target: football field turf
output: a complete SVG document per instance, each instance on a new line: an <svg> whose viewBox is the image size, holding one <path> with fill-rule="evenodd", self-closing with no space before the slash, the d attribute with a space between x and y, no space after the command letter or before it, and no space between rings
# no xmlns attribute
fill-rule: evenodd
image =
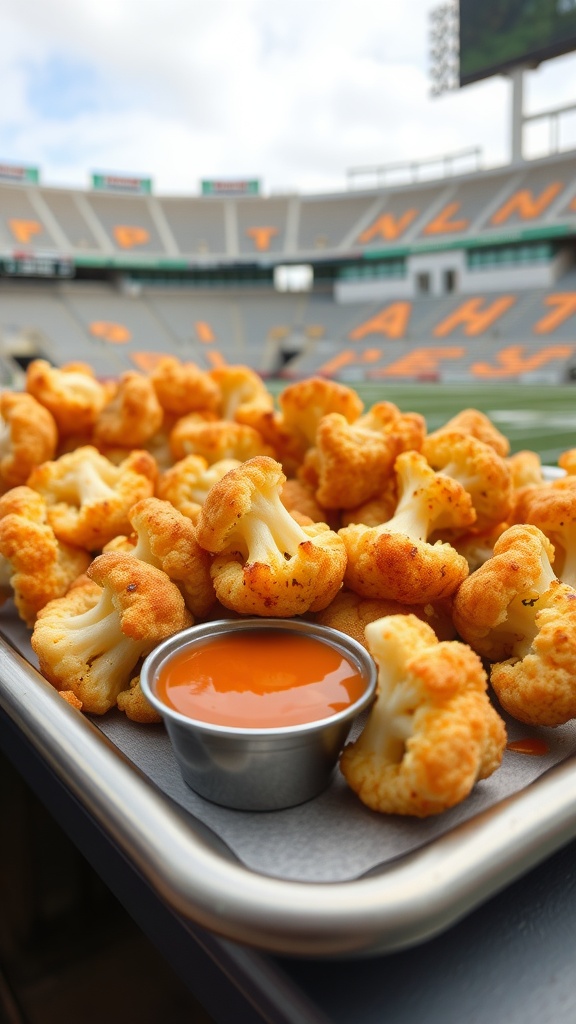
<svg viewBox="0 0 576 1024"><path fill-rule="evenodd" d="M576 446L576 385L560 386L520 384L475 385L463 384L445 385L436 383L398 384L375 382L350 385L356 389L368 409L374 402L385 400L393 402L404 412L413 411L421 413L425 418L430 432L443 424L457 412L466 408L476 408L486 413L501 432L509 438L512 452L525 449L537 451L544 463L553 465L562 451ZM272 389L276 394L286 386L286 382L277 382Z"/></svg>

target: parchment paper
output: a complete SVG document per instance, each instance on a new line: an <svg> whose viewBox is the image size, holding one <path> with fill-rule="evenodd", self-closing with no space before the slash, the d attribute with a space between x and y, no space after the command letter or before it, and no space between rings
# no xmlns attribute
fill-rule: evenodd
<svg viewBox="0 0 576 1024"><path fill-rule="evenodd" d="M455 826L523 789L551 767L576 752L576 720L555 729L529 728L505 716L510 741L531 737L543 739L550 750L545 756L532 756L506 750L501 767L488 779L478 783L469 797L457 807L438 816L422 820L378 814L367 809L349 788L336 768L328 790L315 799L297 807L275 812L250 812L230 810L210 803L196 794L184 783L163 725L139 725L130 721L120 711L112 710L104 716L89 716L91 721L168 797L190 814L190 827L194 828L196 818L213 831L239 860L256 872L280 878L314 882L341 882L354 879L427 843ZM37 662L29 644L29 634L13 615L1 608L0 630L36 668Z"/></svg>

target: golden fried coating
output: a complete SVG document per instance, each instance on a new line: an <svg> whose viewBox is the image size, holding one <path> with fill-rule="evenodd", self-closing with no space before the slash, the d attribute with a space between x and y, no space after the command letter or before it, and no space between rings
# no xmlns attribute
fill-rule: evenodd
<svg viewBox="0 0 576 1024"><path fill-rule="evenodd" d="M285 480L280 464L262 455L250 460L225 475L209 492L197 522L197 539L202 547L215 554L211 571L217 598L225 606L239 613L269 616L297 615L323 608L331 601L341 586L346 560L344 546L338 536L324 522L300 526L281 503L280 492Z"/></svg>
<svg viewBox="0 0 576 1024"><path fill-rule="evenodd" d="M380 493L393 473L395 459L402 450L421 447L425 431L424 422L406 418L405 423L399 409L391 404L382 402L372 408L369 415L362 416L351 424L342 413L330 413L322 417L318 423L314 445L307 453L299 473L300 478L316 487L316 496L319 504L332 509L347 509L356 507L372 499Z"/></svg>
<svg viewBox="0 0 576 1024"><path fill-rule="evenodd" d="M302 438L306 448L314 445L318 425L322 417L333 412L337 412L344 416L349 423L354 422L363 412L364 404L356 392L347 386L338 382L321 378L312 377L294 383L285 388L278 397L278 401L284 426L297 437Z"/></svg>
<svg viewBox="0 0 576 1024"><path fill-rule="evenodd" d="M218 411L221 419L243 423L258 429L257 424L252 422L253 417L258 418L262 412L273 409L274 405L273 397L267 389L262 379L254 370L244 365L227 365L209 370L209 376L218 389L220 396Z"/></svg>
<svg viewBox="0 0 576 1024"><path fill-rule="evenodd" d="M162 717L150 703L143 692L140 683L140 677L136 676L130 682L128 689L122 690L118 695L116 703L119 710L126 714L127 718L141 724L157 724L162 721Z"/></svg>
<svg viewBox="0 0 576 1024"><path fill-rule="evenodd" d="M3 391L0 396L0 491L5 491L13 487L24 484L33 468L41 463L54 457L58 442L58 431L55 419L46 407L42 405L31 395L25 392Z"/></svg>
<svg viewBox="0 0 576 1024"><path fill-rule="evenodd" d="M258 455L274 455L273 450L264 440L261 434L251 426L224 420L200 420L195 413L178 420L170 434L170 451L175 462L180 460L191 454L202 456L210 464L226 459L236 459L241 462Z"/></svg>
<svg viewBox="0 0 576 1024"><path fill-rule="evenodd" d="M392 600L364 598L352 591L342 588L330 604L322 611L315 613L314 620L320 624L329 626L352 637L366 647L365 628L367 624L388 615L412 614L426 622L432 627L439 640L456 639L456 631L453 625L449 608L446 603L439 602L422 605L404 605Z"/></svg>
<svg viewBox="0 0 576 1024"><path fill-rule="evenodd" d="M542 462L540 457L536 452L528 450L522 450L508 456L506 460L511 471L513 489L515 491L526 486L539 485L543 482Z"/></svg>
<svg viewBox="0 0 576 1024"><path fill-rule="evenodd" d="M510 466L491 446L471 435L444 430L423 440L422 453L434 470L458 480L470 495L476 514L475 529L482 531L506 520L510 515L513 503L513 490Z"/></svg>
<svg viewBox="0 0 576 1024"><path fill-rule="evenodd" d="M105 550L124 550L143 561L163 570L182 592L187 607L195 618L205 616L215 603L216 599L210 573L211 557L207 551L198 544L193 523L169 502L151 496L138 502L129 511L129 520L134 532L129 538L115 538Z"/></svg>
<svg viewBox="0 0 576 1024"><path fill-rule="evenodd" d="M469 434L489 445L502 457L508 456L510 451L510 443L507 437L498 430L486 414L477 409L469 408L459 412L436 431L434 435L445 432L455 432Z"/></svg>
<svg viewBox="0 0 576 1024"><path fill-rule="evenodd" d="M103 714L115 705L120 691L127 689L139 662L162 640L191 624L192 619L179 590L162 571L122 552L107 552L95 558L84 577L63 596L48 603L38 614L31 639L43 675L57 690L71 690L82 703L83 710L88 713Z"/></svg>
<svg viewBox="0 0 576 1024"><path fill-rule="evenodd" d="M211 378L210 373L203 370L192 362L183 362L175 356L168 355L159 359L156 365L150 374L150 379L153 385L159 402L165 412L179 418L192 412L206 410L216 413L219 407L220 393L217 385Z"/></svg>
<svg viewBox="0 0 576 1024"><path fill-rule="evenodd" d="M89 566L92 557L86 551L58 541L47 519L46 503L40 494L23 484L6 492L0 499L0 554L2 562L2 578L8 582L19 617L30 627L34 625L38 612L50 601L65 594L70 586Z"/></svg>
<svg viewBox="0 0 576 1024"><path fill-rule="evenodd" d="M131 528L127 513L138 500L153 495L157 471L155 460L148 452L133 450L119 465L115 465L92 446L84 446L53 461L46 462L32 471L27 484L44 497L47 507L48 521L59 540L92 552L100 551L110 540L120 534L128 534Z"/></svg>
<svg viewBox="0 0 576 1024"><path fill-rule="evenodd" d="M476 520L469 493L454 479L434 472L420 453L409 451L399 454L395 464L398 481L399 500L393 518L378 526L371 527L357 523L341 528L339 534L346 548L347 564L344 580L345 586L364 597L396 600L403 604L423 604L449 597L468 574L468 562L449 544L439 540L432 544L428 539L431 533L453 527L466 528Z"/></svg>
<svg viewBox="0 0 576 1024"><path fill-rule="evenodd" d="M238 467L242 463L237 459L222 459L210 465L204 457L199 455L187 455L159 475L156 487L156 496L171 503L183 514L195 523L210 488L231 469Z"/></svg>
<svg viewBox="0 0 576 1024"><path fill-rule="evenodd" d="M574 588L576 584L576 487L556 486L556 482L525 488L519 493L514 511L514 522L518 524L531 524L537 526L554 545L554 574L563 582Z"/></svg>
<svg viewBox="0 0 576 1024"><path fill-rule="evenodd" d="M148 377L136 371L127 371L120 377L115 395L102 409L94 425L93 432L93 442L97 447L110 446L117 446L129 449L142 448L156 433L162 425L164 414L152 382Z"/></svg>
<svg viewBox="0 0 576 1024"><path fill-rule="evenodd" d="M337 529L339 522L338 513L333 510L322 507L316 499L313 489L301 480L292 478L286 480L281 489L280 496L283 505L292 515L296 512L307 517L310 521L327 523L333 529Z"/></svg>
<svg viewBox="0 0 576 1024"><path fill-rule="evenodd" d="M46 360L36 359L27 366L25 390L50 411L56 423L60 438L89 434L102 410L111 397L113 386L99 382L90 367L82 363L71 363L58 368L52 366Z"/></svg>
<svg viewBox="0 0 576 1024"><path fill-rule="evenodd" d="M486 778L500 766L506 743L506 730L502 720L490 703L487 693L487 678L480 659L468 646L458 641L439 641L432 628L414 615L390 615L366 625L366 643L378 666L378 692L365 727L357 740L345 747L340 760L340 768L348 783L366 805L377 812L422 817L439 814L467 797L478 780Z"/></svg>

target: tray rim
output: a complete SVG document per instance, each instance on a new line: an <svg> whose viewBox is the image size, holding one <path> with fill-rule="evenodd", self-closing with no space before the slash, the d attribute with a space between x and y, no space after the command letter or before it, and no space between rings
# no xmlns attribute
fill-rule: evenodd
<svg viewBox="0 0 576 1024"><path fill-rule="evenodd" d="M166 903L183 918L222 937L273 954L330 958L371 956L415 946L446 929L576 836L576 757L569 757L518 793L469 820L416 851L356 880L322 883L285 880L258 873L224 853L221 842L212 846L203 822L183 812L135 767L91 721L67 704L24 656L0 633L0 706L41 757Z"/></svg>

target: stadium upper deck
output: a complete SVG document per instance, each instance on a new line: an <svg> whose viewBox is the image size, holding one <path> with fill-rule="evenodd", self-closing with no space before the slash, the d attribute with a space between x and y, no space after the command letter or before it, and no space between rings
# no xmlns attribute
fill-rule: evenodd
<svg viewBox="0 0 576 1024"><path fill-rule="evenodd" d="M21 365L38 354L58 363L84 357L104 376L133 366L148 367L159 353L170 351L209 367L226 362L245 362L267 375L321 373L349 380L368 378L404 379L571 380L576 359L576 273L573 269L576 235L576 159L567 154L512 167L399 187L320 196L163 197L9 184L0 185L0 356L4 356L3 379L9 379L14 359ZM273 270L282 264L311 264L315 282L311 292L292 294L273 290Z"/></svg>

